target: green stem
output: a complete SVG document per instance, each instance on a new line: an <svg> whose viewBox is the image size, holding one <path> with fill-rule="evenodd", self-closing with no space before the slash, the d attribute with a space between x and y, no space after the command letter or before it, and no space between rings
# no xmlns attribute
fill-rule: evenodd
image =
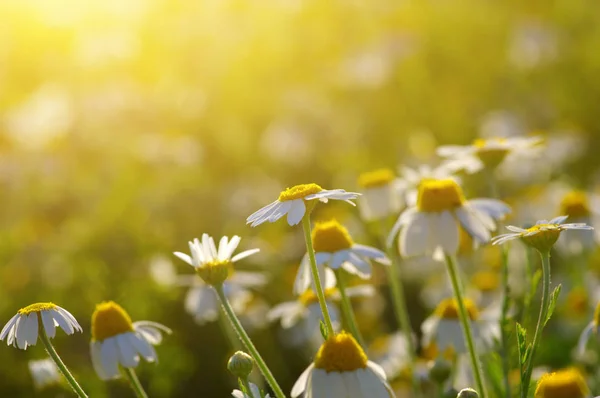
<svg viewBox="0 0 600 398"><path fill-rule="evenodd" d="M509 346L507 330L508 322L509 300L508 268L508 250L506 247L502 247L502 282L503 292L501 316L500 322L501 342L501 353L503 373L503 379L505 394L506 398L511 398L511 394L509 376L510 371L509 356L509 352L508 348Z"/></svg>
<svg viewBox="0 0 600 398"><path fill-rule="evenodd" d="M261 398L259 397L254 397L254 395L252 391L248 377L241 377L240 380L247 392L247 395L251 398Z"/></svg>
<svg viewBox="0 0 600 398"><path fill-rule="evenodd" d="M361 346L365 349L364 340L358 328L355 316L349 299L346 293L346 286L344 276L341 268L334 271L337 279L337 286L341 296L341 305L345 320L349 329L351 333Z"/></svg>
<svg viewBox="0 0 600 398"><path fill-rule="evenodd" d="M550 277L550 255L549 251L544 252L539 252L542 260L542 295L541 306L535 331L530 354L528 359L526 371L522 376L521 387L521 398L527 398L529 386L533 368L535 353L539 344L542 332L547 315L549 299Z"/></svg>
<svg viewBox="0 0 600 398"><path fill-rule="evenodd" d="M148 396L144 390L133 368L124 367L122 368L131 387L135 391L136 397L141 398L148 398Z"/></svg>
<svg viewBox="0 0 600 398"><path fill-rule="evenodd" d="M485 385L483 381L481 369L475 347L474 341L472 335L470 323L466 307L465 307L463 294L458 277L455 259L451 256L445 255L448 273L452 284L459 311L459 316L463 331L465 340L469 353L473 372L480 398L486 398L487 394L485 389Z"/></svg>
<svg viewBox="0 0 600 398"><path fill-rule="evenodd" d="M38 325L39 336L43 343L47 352L52 359L56 364L58 368L65 378L78 397L83 398L87 398L87 394L83 390L72 375L54 348L47 335L43 325L40 312L38 315Z"/></svg>
<svg viewBox="0 0 600 398"><path fill-rule="evenodd" d="M327 332L327 336L332 336L335 334L325 299L325 295L321 283L317 265L312 240L311 233L310 216L308 211L302 220L307 251L309 257L314 285L322 314L324 319Z"/></svg>
<svg viewBox="0 0 600 398"><path fill-rule="evenodd" d="M242 326L241 323L235 314L231 306L224 293L222 285L218 286L215 286L215 290L220 300L226 315L246 348L250 353L265 378L275 394L276 398L286 398L281 388L272 374L270 370Z"/></svg>

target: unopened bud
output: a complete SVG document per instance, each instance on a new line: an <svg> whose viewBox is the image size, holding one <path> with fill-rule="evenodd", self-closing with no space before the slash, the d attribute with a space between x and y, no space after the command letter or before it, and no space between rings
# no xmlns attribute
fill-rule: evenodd
<svg viewBox="0 0 600 398"><path fill-rule="evenodd" d="M238 351L232 355L228 362L227 367L230 373L239 378L247 378L253 369L254 362L252 357L244 352Z"/></svg>
<svg viewBox="0 0 600 398"><path fill-rule="evenodd" d="M470 388L465 388L459 392L456 398L479 398L479 395L474 389Z"/></svg>
<svg viewBox="0 0 600 398"><path fill-rule="evenodd" d="M430 362L429 369L429 375L430 379L439 384L443 384L451 375L452 367L451 363L443 358L439 357L434 362Z"/></svg>

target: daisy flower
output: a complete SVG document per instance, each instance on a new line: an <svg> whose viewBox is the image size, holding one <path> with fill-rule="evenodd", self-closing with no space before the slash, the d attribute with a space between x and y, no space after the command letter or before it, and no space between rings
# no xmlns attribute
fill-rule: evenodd
<svg viewBox="0 0 600 398"><path fill-rule="evenodd" d="M535 392L535 398L554 398L558 397L581 398L586 398L590 397L590 392L585 380L580 371L575 368L567 368L556 372L548 373L542 376L538 382Z"/></svg>
<svg viewBox="0 0 600 398"><path fill-rule="evenodd" d="M452 159L459 159L468 162L468 166L464 169L470 172L475 172L485 167L494 168L504 161L510 155L537 154L540 145L543 141L542 137L535 136L533 137L500 137L485 139L481 138L475 139L473 143L465 146L455 145L440 146L437 150L437 154L442 157Z"/></svg>
<svg viewBox="0 0 600 398"><path fill-rule="evenodd" d="M330 200L342 200L354 206L355 205L351 200L356 199L360 194L346 191L342 189L326 190L313 183L308 184L296 185L281 192L278 199L254 213L247 218L247 223L254 227L266 222L274 222L287 214L287 221L290 226L297 225L305 215L307 208L312 209L314 205L313 199L321 202L326 203Z"/></svg>
<svg viewBox="0 0 600 398"><path fill-rule="evenodd" d="M441 301L435 310L433 314L424 321L421 327L423 334L422 346L430 346L433 342L440 353L446 352L449 349L458 354L467 353L467 349L463 335L461 324L459 320L459 311L456 299L448 298ZM500 311L495 308L489 308L484 311L479 310L472 300L466 299L464 303L467 311L470 324L475 340L478 341L488 347L492 344L494 338L499 337L500 333L498 324L500 316Z"/></svg>
<svg viewBox="0 0 600 398"><path fill-rule="evenodd" d="M321 346L315 357L314 361L302 374L293 386L291 397L295 398L303 394L307 397L344 397L351 396L357 398L385 398L394 397L394 393L386 380L385 373L381 367L368 359L361 347L350 334L342 332L328 338Z"/></svg>
<svg viewBox="0 0 600 398"><path fill-rule="evenodd" d="M436 249L441 248L446 255L455 255L459 249L461 228L478 243L486 243L490 238L490 231L494 231L496 227L494 220L501 219L510 211L510 207L500 201L492 199L475 199L467 201L458 183L450 178L442 180L425 180L420 183L416 206L410 207L401 214L389 235L387 245L392 246L394 238L400 233L398 242L401 255L405 257L426 254L433 254Z"/></svg>
<svg viewBox="0 0 600 398"><path fill-rule="evenodd" d="M493 238L493 245L502 244L511 240L520 239L525 243L541 252L545 252L549 251L558 239L562 231L567 230L592 230L592 227L582 223L576 223L562 224L569 216L559 216L549 221L545 220L538 220L535 225L527 229L511 226L505 227L513 233L502 234Z"/></svg>
<svg viewBox="0 0 600 398"><path fill-rule="evenodd" d="M270 398L269 394L262 395L262 394L258 386L250 382L249 384L250 388L251 395L246 394L240 390L234 389L231 395L235 398Z"/></svg>
<svg viewBox="0 0 600 398"><path fill-rule="evenodd" d="M320 337L319 328L319 322L322 318L322 316L317 296L312 288L308 287L302 293L297 296L296 300L282 303L275 306L268 312L267 319L271 321L279 320L281 327L285 330L290 330L295 333L288 340L294 345L301 344L312 339L315 336ZM331 269L325 268L321 280L324 285L324 291L328 309L333 322L337 328L339 324L339 313L336 304L342 299L339 291L336 287L336 280L334 272ZM347 288L346 293L348 297L367 297L372 296L375 292L374 288L369 285L361 285Z"/></svg>
<svg viewBox="0 0 600 398"><path fill-rule="evenodd" d="M119 305L112 301L108 301L97 305L91 319L92 331L92 339L90 343L90 349L93 366L100 379L105 380L120 377L119 367L130 368L136 368L140 360L140 356L148 362L158 362L157 354L153 346L161 343L162 339L161 331L170 334L171 330L165 326L155 322L145 321L133 322L127 312Z"/></svg>
<svg viewBox="0 0 600 398"><path fill-rule="evenodd" d="M180 252L174 252L174 255L194 267L197 273L208 285L215 286L221 285L227 280L231 273L235 262L254 254L260 251L260 249L250 249L233 256L233 254L242 239L238 236L233 236L230 241L227 236L222 237L217 248L215 244L214 239L206 233L202 235L202 243L197 238L189 242L191 256Z"/></svg>
<svg viewBox="0 0 600 398"><path fill-rule="evenodd" d="M361 189L362 196L359 199L359 204L358 208L361 216L365 221L373 221L383 219L389 216L397 214L400 210L403 204L401 193L399 189L399 181L392 170L385 168L363 173L358 177L358 184Z"/></svg>
<svg viewBox="0 0 600 398"><path fill-rule="evenodd" d="M347 229L335 220L326 222L316 223L312 231L312 239L316 262L318 267L325 265L334 270L341 268L364 279L370 278L371 274L371 265L369 261L371 259L386 265L390 265L390 261L382 251L372 247L355 243L349 233ZM310 286L312 279L309 258L307 253L303 259L297 274L294 289L297 294L303 292Z"/></svg>
<svg viewBox="0 0 600 398"><path fill-rule="evenodd" d="M411 168L403 165L399 169L400 176L397 183L399 189L402 193L405 203L409 206L415 206L418 196L418 188L421 183L426 180L435 180L454 179L457 183L461 183L459 179L455 174L469 165L459 160L453 160L451 161L446 161L435 167L423 164L416 168Z"/></svg>
<svg viewBox="0 0 600 398"><path fill-rule="evenodd" d="M558 214L563 214L569 217L574 223L595 225L595 221L599 221L600 215L600 196L595 194L580 190L572 190L563 194L560 201ZM588 250L594 247L598 238L597 233L591 234L579 231L575 231L567 236L559 245L566 249L572 253L580 253L585 250Z"/></svg>
<svg viewBox="0 0 600 398"><path fill-rule="evenodd" d="M38 338L39 327L41 326L49 338L54 338L56 333L55 327L58 326L66 333L70 335L77 331L81 332L82 330L79 324L72 314L66 310L50 302L33 304L19 310L18 313L9 320L0 333L0 341L7 339L7 344L25 350L29 346L36 345Z"/></svg>
<svg viewBox="0 0 600 398"><path fill-rule="evenodd" d="M62 379L57 366L49 357L45 359L37 360L30 360L28 363L28 367L33 380L34 387L38 390L40 390L50 386L60 384Z"/></svg>
<svg viewBox="0 0 600 398"><path fill-rule="evenodd" d="M384 335L377 338L368 347L369 357L383 369L388 380L392 380L404 372L408 371L411 356L408 343L404 334L400 332Z"/></svg>

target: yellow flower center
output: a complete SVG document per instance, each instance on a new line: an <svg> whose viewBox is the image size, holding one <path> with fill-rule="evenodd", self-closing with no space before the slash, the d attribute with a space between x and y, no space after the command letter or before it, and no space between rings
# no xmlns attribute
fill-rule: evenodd
<svg viewBox="0 0 600 398"><path fill-rule="evenodd" d="M587 293L585 289L580 287L577 287L571 290L567 296L567 300L568 316L579 316L586 315L589 307L589 301Z"/></svg>
<svg viewBox="0 0 600 398"><path fill-rule="evenodd" d="M429 345L422 347L421 358L427 361L433 361L439 356L449 360L452 360L456 354L455 349L451 346L447 346L445 350L441 354L438 347L435 342L431 342Z"/></svg>
<svg viewBox="0 0 600 398"><path fill-rule="evenodd" d="M582 218L590 216L590 208L588 199L586 193L582 191L573 191L566 194L562 199L560 205L560 214L567 215L573 218Z"/></svg>
<svg viewBox="0 0 600 398"><path fill-rule="evenodd" d="M303 306L306 307L310 305L318 302L318 298L316 294L313 290L309 288L305 292L300 295L298 299ZM324 290L324 294L326 299L330 299L337 295L338 291L334 286L333 288L328 288Z"/></svg>
<svg viewBox="0 0 600 398"><path fill-rule="evenodd" d="M130 316L127 313L121 306L112 301L107 301L97 305L93 314L91 324L93 341L102 341L108 338L134 330Z"/></svg>
<svg viewBox="0 0 600 398"><path fill-rule="evenodd" d="M442 319L453 320L459 319L459 310L457 301L453 298L448 298L443 300L437 307L435 311L435 315ZM469 299L465 299L464 302L468 315L469 319L472 321L478 320L479 312L473 301Z"/></svg>
<svg viewBox="0 0 600 398"><path fill-rule="evenodd" d="M346 228L340 224L335 219L327 222L317 223L313 229L312 234L312 239L315 252L320 252L333 253L342 250L351 248L353 244L352 238Z"/></svg>
<svg viewBox="0 0 600 398"><path fill-rule="evenodd" d="M452 179L435 180L431 179L426 179L420 182L418 190L418 195L417 206L420 211L427 212L441 212L454 209L461 206L465 200L461 187Z"/></svg>
<svg viewBox="0 0 600 398"><path fill-rule="evenodd" d="M568 368L568 369L546 374L539 380L535 393L535 398L583 398L589 396L589 391L584 378L580 372L574 368Z"/></svg>
<svg viewBox="0 0 600 398"><path fill-rule="evenodd" d="M523 236L522 238L525 243L543 252L549 251L556 242L560 235L561 231L560 225L556 224L539 224L527 229L527 233L534 232L534 234L527 236Z"/></svg>
<svg viewBox="0 0 600 398"><path fill-rule="evenodd" d="M477 155L486 166L494 168L500 164L505 158L509 151L507 147L503 146L506 142L506 138L492 138L487 140L483 139L478 139L474 140L473 145L477 150Z"/></svg>
<svg viewBox="0 0 600 398"><path fill-rule="evenodd" d="M32 304L19 310L18 313L22 315L27 315L31 313L38 312L55 309L56 305L50 302L46 302L42 303L38 303Z"/></svg>
<svg viewBox="0 0 600 398"><path fill-rule="evenodd" d="M358 185L363 188L372 188L379 187L387 185L395 179L395 176L392 170L387 168L384 168L372 171L363 173L359 176L358 181Z"/></svg>
<svg viewBox="0 0 600 398"><path fill-rule="evenodd" d="M350 334L343 332L339 334L329 337L321 346L315 357L314 364L316 368L323 369L327 372L347 372L354 371L358 369L364 369L367 365L368 358L360 346Z"/></svg>
<svg viewBox="0 0 600 398"><path fill-rule="evenodd" d="M478 289L484 292L488 292L493 291L497 289L500 283L499 277L496 272L488 271L481 271L474 274L471 280L474 286Z"/></svg>
<svg viewBox="0 0 600 398"><path fill-rule="evenodd" d="M210 262L201 264L196 270L197 274L208 284L212 286L217 286L222 284L234 271L233 264L230 260L220 261L215 260Z"/></svg>
<svg viewBox="0 0 600 398"><path fill-rule="evenodd" d="M293 200L298 199L302 199L307 196L313 194L320 192L323 190L319 185L312 183L306 184L297 185L293 187L287 189L281 192L278 199L280 202Z"/></svg>
<svg viewBox="0 0 600 398"><path fill-rule="evenodd" d="M593 321L596 326L600 326L600 302L599 302L596 307L594 313L594 317Z"/></svg>

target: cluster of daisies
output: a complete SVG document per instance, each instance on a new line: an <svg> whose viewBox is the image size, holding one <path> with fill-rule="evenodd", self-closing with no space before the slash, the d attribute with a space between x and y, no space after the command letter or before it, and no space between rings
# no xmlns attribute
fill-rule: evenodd
<svg viewBox="0 0 600 398"><path fill-rule="evenodd" d="M284 219L290 227L302 225L307 253L300 259L293 286L294 299L277 305L263 312L251 313L252 290L261 290L268 281L262 273L236 270L236 263L260 251L254 248L236 253L242 239L224 236L217 241L207 234L188 242L189 253L177 252L173 255L193 267L196 275L177 275L162 263L152 272L163 283L190 286L184 307L200 324L222 317L230 323L233 338L239 338L245 350L232 355L227 367L240 383L231 395L243 398L286 397L334 397L379 398L400 396L421 397L502 397L571 398L592 397L585 372L575 367L552 371L535 367L544 329L558 303L562 283L551 292L550 253L558 248L584 263L596 244L591 225L600 208L598 199L582 191L567 191L557 205L563 215L534 223L515 207L495 198L467 199L460 176L485 172L494 197L496 170L506 162L522 162L525 156L541 156L544 141L540 137L477 139L472 145L439 147L438 155L444 159L438 167L402 168L399 177L388 168L365 173L358 178L360 193L339 189L327 190L314 183L295 186L282 191L277 199L246 218L251 227ZM147 396L134 371L141 359L157 363L156 347L171 330L162 324L148 321L133 322L128 313L114 301L99 303L92 316L90 352L92 366L102 380L126 377L137 397ZM86 396L85 388L79 385L50 342L55 336L57 326L69 335L83 330L70 312L52 303L37 303L21 309L2 329L0 340L24 350L41 340L51 358L30 363L36 386L43 386L63 376L78 396ZM278 384L277 378L254 345L247 331L267 321L280 323L286 343L307 347L312 360L287 394ZM373 275L384 273L399 330L377 339L364 338L354 299L372 300L377 294ZM416 339L409 311L415 298L405 296L404 285L411 268L424 269L434 277L446 271L447 277L437 279L426 302L431 303L432 314L420 325L420 339ZM338 200L357 207L366 230L382 248L356 243L348 228L335 219L312 223L311 216L317 204ZM584 328L575 351L584 358L591 337L599 333L600 306L588 326ZM524 226L507 226L509 233L495 234L509 215ZM558 239L563 231L572 231L575 238L561 245ZM542 295L538 313L532 304L540 283ZM482 270L480 263L499 263L498 272ZM256 366L265 380L250 380L250 374ZM575 281L564 281L566 286L576 290ZM586 280L585 269L581 269L579 283ZM525 244L508 247L512 240ZM539 260L542 272L533 269ZM535 328L528 327L536 318Z"/></svg>

